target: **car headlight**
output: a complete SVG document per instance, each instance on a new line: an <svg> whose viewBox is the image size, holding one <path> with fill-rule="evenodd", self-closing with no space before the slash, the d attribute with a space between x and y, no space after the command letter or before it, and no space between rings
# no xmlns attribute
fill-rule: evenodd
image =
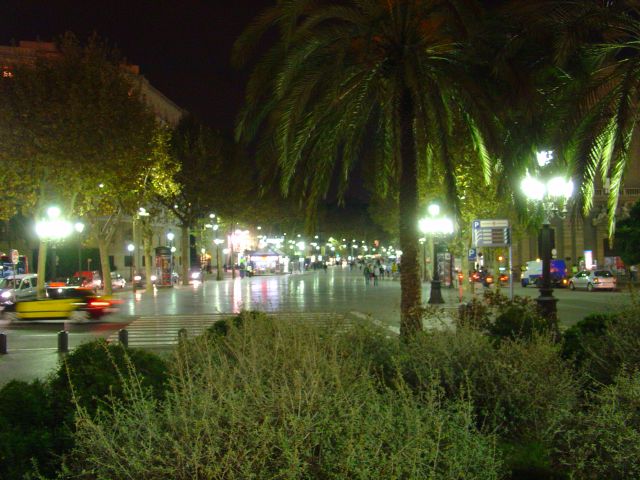
<svg viewBox="0 0 640 480"><path fill-rule="evenodd" d="M4 291L0 296L6 299L11 298L11 292L9 291Z"/></svg>

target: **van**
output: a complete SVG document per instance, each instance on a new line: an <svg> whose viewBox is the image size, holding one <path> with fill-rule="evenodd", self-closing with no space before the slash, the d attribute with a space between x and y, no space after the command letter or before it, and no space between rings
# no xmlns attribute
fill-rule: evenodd
<svg viewBox="0 0 640 480"><path fill-rule="evenodd" d="M37 298L37 274L19 274L15 276L0 278L0 303L5 304L9 304L29 300L33 300Z"/></svg>
<svg viewBox="0 0 640 480"><path fill-rule="evenodd" d="M532 285L539 287L542 281L542 260L535 260L526 262L526 268L522 275L521 282L521 286L526 287ZM556 287L566 287L568 284L568 273L565 261L558 259L552 259L550 267L551 284Z"/></svg>

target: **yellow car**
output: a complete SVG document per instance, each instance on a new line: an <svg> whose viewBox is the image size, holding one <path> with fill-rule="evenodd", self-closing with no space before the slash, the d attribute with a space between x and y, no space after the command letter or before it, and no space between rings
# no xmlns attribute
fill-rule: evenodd
<svg viewBox="0 0 640 480"><path fill-rule="evenodd" d="M52 288L47 289L48 298L42 300L26 301L6 306L3 314L4 320L53 319L69 319L73 321L85 321L91 319L96 319L113 310L112 306L115 302L105 297L96 296L92 290L72 287Z"/></svg>

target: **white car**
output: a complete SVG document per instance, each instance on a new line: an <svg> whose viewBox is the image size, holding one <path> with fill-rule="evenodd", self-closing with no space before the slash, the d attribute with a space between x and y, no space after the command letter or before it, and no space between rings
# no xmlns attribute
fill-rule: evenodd
<svg viewBox="0 0 640 480"><path fill-rule="evenodd" d="M612 272L608 270L593 270L589 271L585 270L579 272L569 279L569 287L571 290L580 289L586 289L587 291L600 290L614 290L616 287L616 279Z"/></svg>
<svg viewBox="0 0 640 480"><path fill-rule="evenodd" d="M112 288L124 288L126 285L126 281L123 276L115 272L111 272L110 277L111 275L111 280Z"/></svg>

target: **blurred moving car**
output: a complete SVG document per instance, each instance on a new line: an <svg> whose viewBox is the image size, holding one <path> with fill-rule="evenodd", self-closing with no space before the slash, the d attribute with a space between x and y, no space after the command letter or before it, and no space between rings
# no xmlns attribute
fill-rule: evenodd
<svg viewBox="0 0 640 480"><path fill-rule="evenodd" d="M569 279L569 287L571 290L580 289L586 289L587 291L600 290L614 290L616 287L616 279L612 272L608 270L593 270L589 271L585 270L579 272Z"/></svg>
<svg viewBox="0 0 640 480"><path fill-rule="evenodd" d="M73 286L51 286L46 289L47 298L40 300L23 301L10 305L5 306L3 313L3 318L10 321L14 320L33 319L69 319L73 321L86 321L90 319L100 319L103 315L115 311L118 302L110 298L96 295L92 289Z"/></svg>
<svg viewBox="0 0 640 480"><path fill-rule="evenodd" d="M110 277L111 275L111 282L112 288L123 288L125 287L127 282L126 281L123 276L115 272L111 272Z"/></svg>
<svg viewBox="0 0 640 480"><path fill-rule="evenodd" d="M31 300L37 297L36 287L37 287L37 274L19 274L11 277L0 278L0 304L9 304L27 300Z"/></svg>

